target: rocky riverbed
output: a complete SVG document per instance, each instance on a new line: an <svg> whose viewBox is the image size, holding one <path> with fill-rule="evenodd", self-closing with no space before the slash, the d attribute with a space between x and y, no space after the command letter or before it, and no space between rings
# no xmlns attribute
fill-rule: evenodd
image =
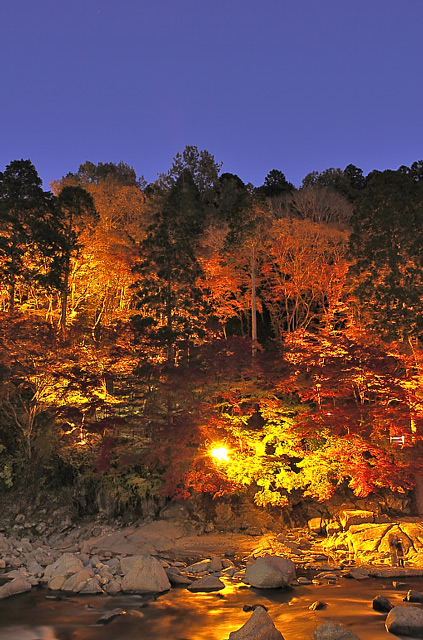
<svg viewBox="0 0 423 640"><path fill-rule="evenodd" d="M175 508L156 518L120 526L95 520L75 524L65 519L45 525L28 521L24 514L18 514L13 524L0 534L0 565L3 569L4 584L0 587L0 599L45 588L48 598L107 596L116 600L141 594L144 598L183 589L190 593L209 594L216 598L231 589L254 589L267 594L316 585L326 585L351 590L347 583L383 578L395 588L402 583L406 605L387 603L385 612L400 629L404 637L423 637L423 621L417 617L423 613L418 595L410 596L410 592L421 593L418 589L404 589L410 581L423 578L423 523L410 517L399 521L378 521L370 511L344 511L337 521L310 520L307 527L281 532L263 531L253 535L215 531L204 533ZM249 617L239 630L234 629L229 636L230 640L275 640L282 637L266 607L259 607L249 609ZM402 536L406 555L406 568L393 567L389 542L393 534ZM314 631L316 639L341 637L346 640L358 637L334 626L322 625ZM96 623L109 625L128 614L117 605ZM328 622L338 624L334 614ZM326 606L318 601L314 608Z"/></svg>

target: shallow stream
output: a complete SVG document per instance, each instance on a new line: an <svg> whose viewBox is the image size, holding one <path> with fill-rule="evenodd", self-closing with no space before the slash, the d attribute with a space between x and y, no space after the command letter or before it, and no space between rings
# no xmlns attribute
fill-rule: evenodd
<svg viewBox="0 0 423 640"><path fill-rule="evenodd" d="M43 588L33 589L31 592L0 601L0 640L224 640L247 621L252 613L243 612L243 605L264 604L267 608L270 616L286 640L310 640L314 630L328 618L350 627L363 640L388 640L400 637L388 633L384 628L385 615L374 611L372 607L372 599L382 593L396 606L404 605L403 598L408 588L423 590L423 580L410 580L402 590L394 588L391 580L369 579L359 581L342 578L335 584L316 584L295 587L287 590L260 590L229 582L222 592L207 594L194 594L183 588L174 588L153 600L145 596L125 595L112 597L70 595L59 600L53 600L50 592ZM107 624L96 624L101 615L116 608L126 610L127 615L117 617ZM308 608L316 600L327 603L326 609L311 612Z"/></svg>

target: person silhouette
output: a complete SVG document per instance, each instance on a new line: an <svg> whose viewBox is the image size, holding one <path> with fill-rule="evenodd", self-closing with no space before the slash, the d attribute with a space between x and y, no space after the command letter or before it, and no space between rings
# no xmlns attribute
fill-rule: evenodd
<svg viewBox="0 0 423 640"><path fill-rule="evenodd" d="M396 553L399 567L404 567L404 549L403 545L402 540L401 538L398 538L395 545Z"/></svg>
<svg viewBox="0 0 423 640"><path fill-rule="evenodd" d="M396 547L398 539L397 535L395 534L390 538L389 542L391 557L391 563L392 567L396 567L398 563L397 551Z"/></svg>

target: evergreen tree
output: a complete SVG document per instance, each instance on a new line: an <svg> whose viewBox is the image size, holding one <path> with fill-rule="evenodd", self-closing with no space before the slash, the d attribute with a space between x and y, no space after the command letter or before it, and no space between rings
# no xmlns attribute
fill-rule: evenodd
<svg viewBox="0 0 423 640"><path fill-rule="evenodd" d="M51 193L43 191L41 180L31 160L13 160L0 175L0 266L2 278L9 291L9 312L14 313L17 286L48 280L51 268L51 256L59 240L53 210L53 197Z"/></svg>
<svg viewBox="0 0 423 640"><path fill-rule="evenodd" d="M137 268L139 274L138 307L141 313L137 320L139 327L149 327L151 337L158 346L165 349L167 363L173 364L178 356L178 349L196 340L203 330L202 300L200 291L196 283L201 271L196 255L196 247L203 228L202 209L199 192L189 171L185 170L178 179L161 207L156 212L146 238L141 246L141 260Z"/></svg>
<svg viewBox="0 0 423 640"><path fill-rule="evenodd" d="M118 184L124 186L136 186L142 189L146 184L143 176L137 178L135 170L124 162L114 163L111 162L94 164L88 161L79 166L77 173L70 173L65 177L70 180L74 180L82 185L91 184L98 184L104 182Z"/></svg>
<svg viewBox="0 0 423 640"><path fill-rule="evenodd" d="M383 336L390 339L395 338L403 339L412 336L419 337L423 330L423 210L421 185L413 181L412 177L402 172L384 171L373 174L356 206L353 222L353 233L351 237L351 253L355 261L350 271L351 288L357 297L362 318Z"/></svg>
<svg viewBox="0 0 423 640"><path fill-rule="evenodd" d="M285 176L280 170L273 169L266 175L263 186L256 188L256 193L263 195L265 197L274 197L283 195L287 193L292 193L295 189L294 185L286 180Z"/></svg>
<svg viewBox="0 0 423 640"><path fill-rule="evenodd" d="M178 179L186 171L190 172L194 182L202 196L214 186L217 182L222 163L217 163L211 153L206 150L199 151L196 146L190 145L185 147L182 153L177 153L173 160L172 165L167 173L160 174L156 184L163 192L168 192L175 186Z"/></svg>

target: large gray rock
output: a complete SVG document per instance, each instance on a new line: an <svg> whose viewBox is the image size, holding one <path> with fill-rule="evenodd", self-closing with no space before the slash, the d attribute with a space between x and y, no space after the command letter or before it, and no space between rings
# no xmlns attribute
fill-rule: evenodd
<svg viewBox="0 0 423 640"><path fill-rule="evenodd" d="M165 568L165 571L172 586L173 585L184 585L186 586L191 584L193 581L174 567L172 568Z"/></svg>
<svg viewBox="0 0 423 640"><path fill-rule="evenodd" d="M27 567L28 572L35 577L40 577L43 575L44 571L43 567L34 559L28 562Z"/></svg>
<svg viewBox="0 0 423 640"><path fill-rule="evenodd" d="M206 592L219 591L225 588L224 584L218 577L214 576L207 576L197 580L191 584L188 588L189 591L194 592Z"/></svg>
<svg viewBox="0 0 423 640"><path fill-rule="evenodd" d="M43 581L47 583L49 589L54 590L61 590L67 579L71 576L80 572L84 569L82 562L74 555L70 553L65 553L52 564L47 567L44 573Z"/></svg>
<svg viewBox="0 0 423 640"><path fill-rule="evenodd" d="M258 558L255 562L247 566L245 573L245 581L252 586L258 588L277 588L289 586L296 577L295 568L295 564L289 559L276 556L268 555Z"/></svg>
<svg viewBox="0 0 423 640"><path fill-rule="evenodd" d="M385 622L385 626L388 632L393 634L423 638L423 610L414 606L404 607L398 606L400 607L395 607L389 612Z"/></svg>
<svg viewBox="0 0 423 640"><path fill-rule="evenodd" d="M190 565L185 568L185 572L195 574L200 573L207 572L210 570L211 560L209 559L205 559L203 560L198 562Z"/></svg>
<svg viewBox="0 0 423 640"><path fill-rule="evenodd" d="M116 531L111 533L107 533L103 535L91 538L85 541L81 546L81 550L86 553L91 553L94 551L100 553L110 552L114 554L137 555L141 553L155 553L156 549L149 543L145 540L142 540L143 544L136 544L129 540L123 531Z"/></svg>
<svg viewBox="0 0 423 640"><path fill-rule="evenodd" d="M266 610L259 605L253 612L248 621L239 629L229 634L229 640L284 640L283 636L280 631L277 630L272 620Z"/></svg>
<svg viewBox="0 0 423 640"><path fill-rule="evenodd" d="M169 590L171 586L168 578L164 569L158 560L151 556L146 555L144 556L136 556L122 559L121 564L122 572L124 575L122 582L122 590L126 592L135 592L139 591L154 592L161 592Z"/></svg>
<svg viewBox="0 0 423 640"><path fill-rule="evenodd" d="M61 587L61 590L68 592L78 593L82 591L82 590L93 576L93 571L87 568L83 568L81 571L77 572L66 578Z"/></svg>
<svg viewBox="0 0 423 640"><path fill-rule="evenodd" d="M106 584L104 589L108 595L115 595L121 592L121 586L119 581L115 580L111 580L108 584Z"/></svg>
<svg viewBox="0 0 423 640"><path fill-rule="evenodd" d="M84 594L97 594L104 593L104 592L99 583L97 578L93 577L88 580L84 586L80 589L79 593Z"/></svg>
<svg viewBox="0 0 423 640"><path fill-rule="evenodd" d="M319 627L315 631L313 635L313 640L360 640L359 636L358 636L351 630L337 623L330 621L326 621Z"/></svg>
<svg viewBox="0 0 423 640"><path fill-rule="evenodd" d="M12 547L12 546L7 539L3 534L0 534L0 551L9 551Z"/></svg>
<svg viewBox="0 0 423 640"><path fill-rule="evenodd" d="M32 586L28 580L24 578L15 578L10 582L5 584L0 587L0 599L2 599L15 595L26 592L31 590Z"/></svg>

